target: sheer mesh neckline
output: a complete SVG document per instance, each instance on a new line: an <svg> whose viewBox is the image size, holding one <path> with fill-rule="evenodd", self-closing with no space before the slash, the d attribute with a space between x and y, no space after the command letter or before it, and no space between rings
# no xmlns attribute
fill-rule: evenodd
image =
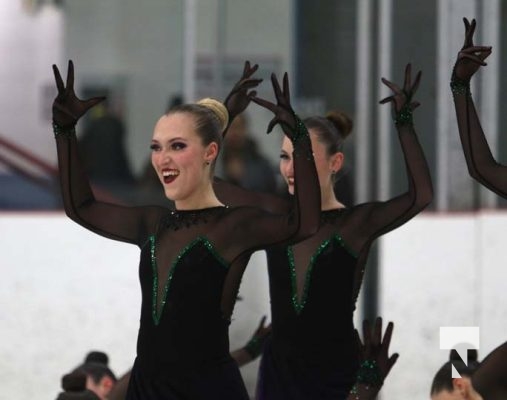
<svg viewBox="0 0 507 400"><path fill-rule="evenodd" d="M208 222L208 218L214 216L230 208L227 206L215 206L201 209L185 210L171 210L167 215L162 218L161 223L162 226L173 230L177 230L199 224Z"/></svg>

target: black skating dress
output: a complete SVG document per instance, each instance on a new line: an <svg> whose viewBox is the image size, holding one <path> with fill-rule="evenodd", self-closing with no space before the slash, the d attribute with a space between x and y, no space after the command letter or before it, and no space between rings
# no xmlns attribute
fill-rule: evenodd
<svg viewBox="0 0 507 400"><path fill-rule="evenodd" d="M261 400L275 400L345 399L356 380L358 364L358 350L354 334L353 315L371 243L380 236L402 225L421 211L432 200L432 185L428 167L421 147L411 124L397 126L399 137L404 155L408 180L408 191L388 201L366 203L347 208L321 211L319 231L311 237L291 246L283 245L271 246L267 251L272 320L272 336L265 346L258 377L257 398ZM220 199L231 204L256 204L269 210L279 210L289 205L280 198L246 191L218 180L214 185Z"/></svg>
<svg viewBox="0 0 507 400"><path fill-rule="evenodd" d="M234 262L250 252L278 243L282 243L311 234L317 230L320 199L317 178L308 135L298 139L294 155L300 180L295 205L288 213L276 214L255 207L215 207L198 210L177 211L158 206L130 207L102 202L95 198L79 162L75 132L57 134L57 147L62 190L65 210L69 217L84 227L105 237L137 245L140 249L139 276L142 294L141 314L136 357L128 389L127 400L146 399L249 399L237 366L229 354L228 329L233 308L245 263Z"/></svg>

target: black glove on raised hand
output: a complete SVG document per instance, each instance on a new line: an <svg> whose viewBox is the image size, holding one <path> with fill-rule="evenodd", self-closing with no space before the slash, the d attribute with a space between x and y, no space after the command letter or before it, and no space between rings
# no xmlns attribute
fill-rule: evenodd
<svg viewBox="0 0 507 400"><path fill-rule="evenodd" d="M76 95L74 91L74 67L73 62L69 59L66 85L65 87L59 71L56 65L53 65L53 69L58 93L53 103L52 110L52 116L55 129L69 130L74 128L79 118L86 113L88 109L89 109L104 99L106 97L96 97L85 100L80 100Z"/></svg>
<svg viewBox="0 0 507 400"><path fill-rule="evenodd" d="M491 46L474 46L473 39L476 27L476 21L474 18L470 24L467 18L463 18L465 26L465 36L464 43L461 49L458 53L456 62L453 68L451 80L451 87L454 93L465 93L472 77L479 69L482 66L488 65L484 61L491 53L492 49Z"/></svg>
<svg viewBox="0 0 507 400"><path fill-rule="evenodd" d="M270 133L276 124L280 124L284 132L291 140L294 144L300 137L308 134L304 125L296 115L292 108L290 101L290 93L287 73L284 74L283 81L283 91L280 87L279 83L274 72L271 76L272 85L277 102L277 105L271 102L257 97L253 97L252 101L273 112L275 115L268 125L267 133Z"/></svg>
<svg viewBox="0 0 507 400"><path fill-rule="evenodd" d="M255 64L252 68L249 61L245 61L243 73L241 77L224 100L224 104L228 111L229 115L229 121L232 121L235 117L243 112L248 106L252 100L258 93L254 90L248 91L258 86L262 81L262 79L255 79L250 77L257 71L259 65Z"/></svg>
<svg viewBox="0 0 507 400"><path fill-rule="evenodd" d="M421 77L421 70L417 74L414 83L411 82L411 65L410 63L406 65L405 72L405 77L403 89L394 83L384 78L381 79L384 84L392 90L394 94L379 101L381 105L390 102L392 105L392 109L393 119L397 125L412 124L412 113L414 109L418 107L420 103L412 100L415 93L419 85Z"/></svg>

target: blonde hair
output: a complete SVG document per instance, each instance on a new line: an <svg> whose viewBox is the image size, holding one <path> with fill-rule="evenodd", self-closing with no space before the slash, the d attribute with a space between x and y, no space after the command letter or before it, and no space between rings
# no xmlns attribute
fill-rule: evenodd
<svg viewBox="0 0 507 400"><path fill-rule="evenodd" d="M228 125L229 121L229 115L227 110L223 103L215 99L211 98L203 98L197 102L197 104L205 107L211 110L216 116L220 122L222 132L224 132Z"/></svg>
<svg viewBox="0 0 507 400"><path fill-rule="evenodd" d="M218 145L219 152L222 146L223 134L228 124L228 112L225 106L217 100L210 98L205 98L195 103L190 103L178 105L171 108L167 113L167 115L179 113L188 113L194 120L196 133L201 139L204 146L214 142ZM217 158L212 161L212 171Z"/></svg>

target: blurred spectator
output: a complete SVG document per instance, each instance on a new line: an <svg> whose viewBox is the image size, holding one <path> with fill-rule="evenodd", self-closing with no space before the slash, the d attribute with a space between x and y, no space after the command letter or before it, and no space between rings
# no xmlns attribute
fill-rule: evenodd
<svg viewBox="0 0 507 400"><path fill-rule="evenodd" d="M63 391L58 395L56 400L100 400L100 398L91 391L86 389L86 382L87 378L85 374L81 372L72 372L74 373L67 374L62 377L61 384Z"/></svg>
<svg viewBox="0 0 507 400"><path fill-rule="evenodd" d="M223 152L221 157L223 162L223 178L227 181L247 189L261 192L276 193L277 186L275 173L274 169L270 163L261 153L257 144L248 132L249 128L249 121L245 113L236 117L228 129L223 146Z"/></svg>
<svg viewBox="0 0 507 400"><path fill-rule="evenodd" d="M115 374L111 370L108 365L109 359L106 353L98 351L91 351L85 358L85 362L73 370L73 373L81 373L86 375L86 388L94 393L102 400L108 399L110 393L117 381Z"/></svg>
<svg viewBox="0 0 507 400"><path fill-rule="evenodd" d="M79 151L82 162L92 184L107 187L112 193L121 199L127 199L135 182L127 156L125 144L125 135L126 131L122 120L112 112L106 99L97 105L90 111L90 115L84 126L83 133L79 138Z"/></svg>
<svg viewBox="0 0 507 400"><path fill-rule="evenodd" d="M85 358L84 363L91 363L89 362L99 363L103 364L107 366L109 365L109 358L107 354L101 351L90 351Z"/></svg>

